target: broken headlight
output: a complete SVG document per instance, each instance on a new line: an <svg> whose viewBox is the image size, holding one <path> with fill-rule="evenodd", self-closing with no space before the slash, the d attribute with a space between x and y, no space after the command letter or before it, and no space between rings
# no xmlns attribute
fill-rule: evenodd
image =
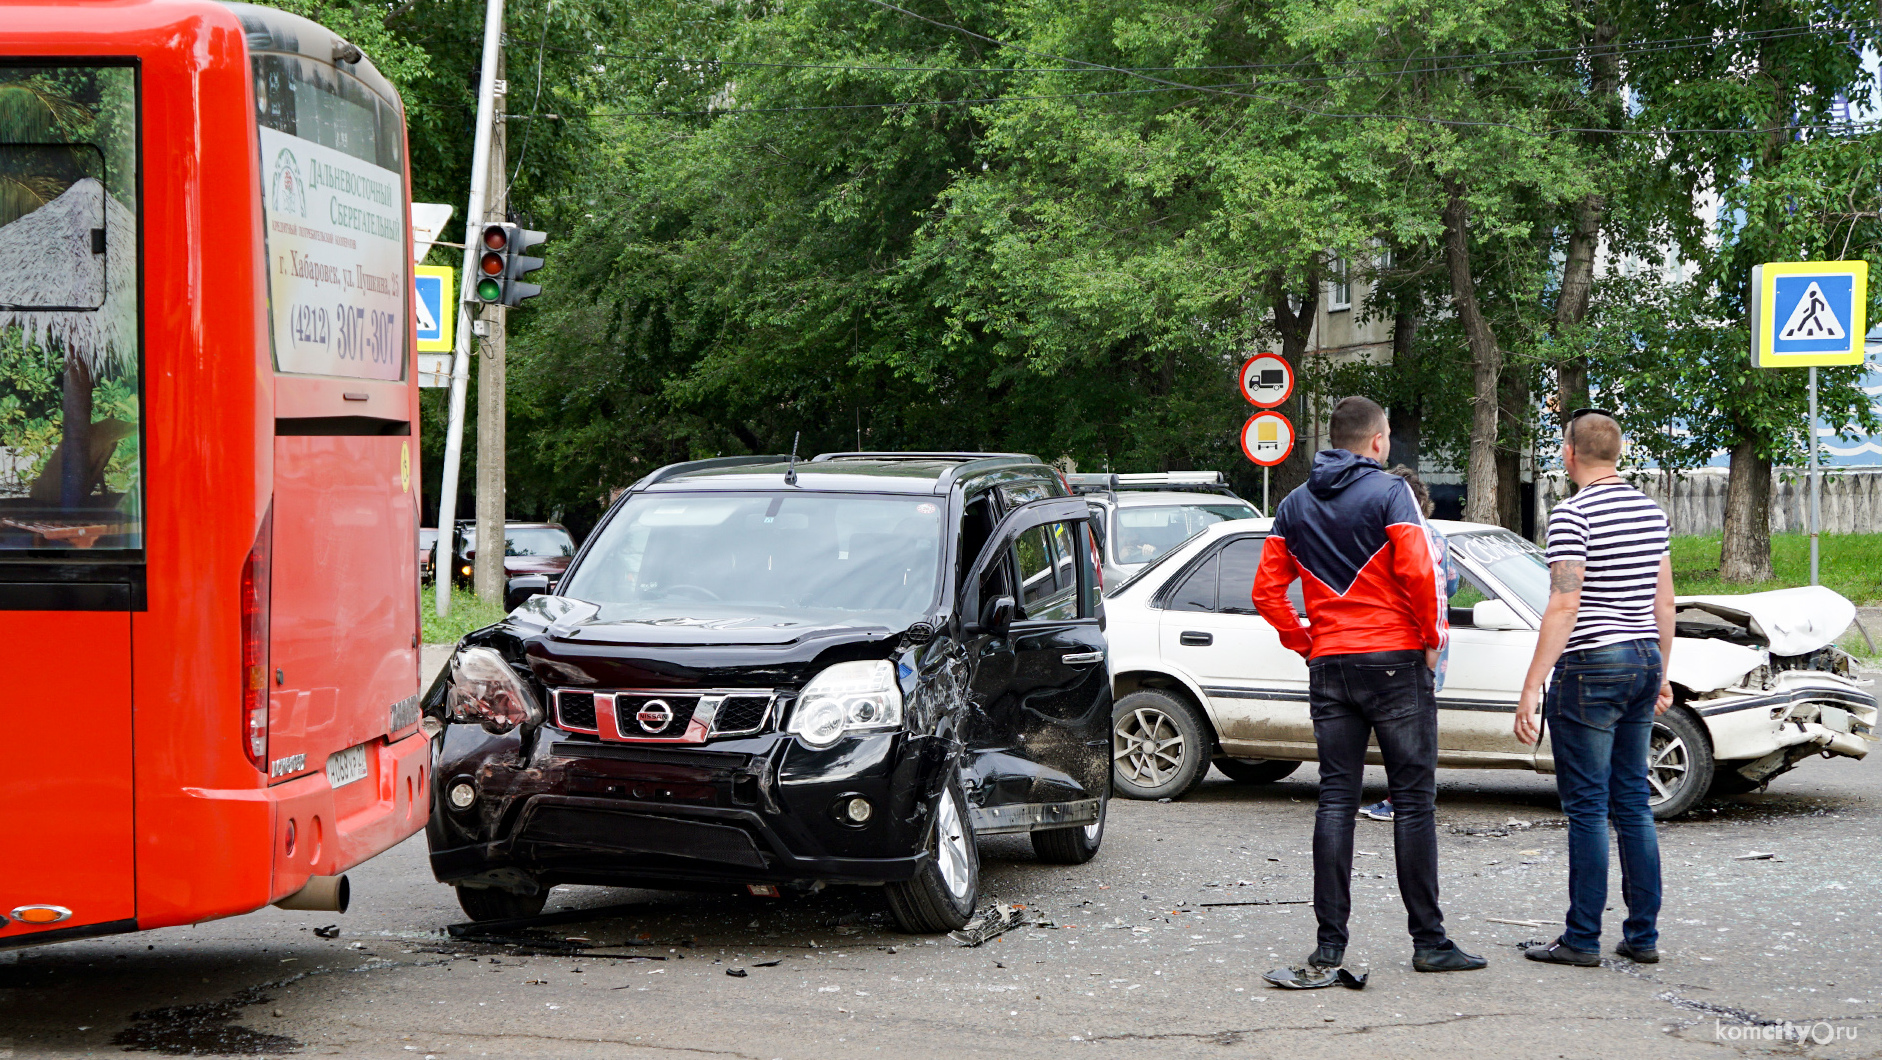
<svg viewBox="0 0 1882 1060"><path fill-rule="evenodd" d="M520 725L538 725L545 716L535 698L500 654L488 648L474 647L457 652L452 661L452 683L447 702L451 720L464 723L478 722L489 732L503 734Z"/></svg>
<svg viewBox="0 0 1882 1060"><path fill-rule="evenodd" d="M787 730L814 747L828 747L849 732L900 728L902 721L902 700L894 666L887 660L840 662L819 672L800 693Z"/></svg>

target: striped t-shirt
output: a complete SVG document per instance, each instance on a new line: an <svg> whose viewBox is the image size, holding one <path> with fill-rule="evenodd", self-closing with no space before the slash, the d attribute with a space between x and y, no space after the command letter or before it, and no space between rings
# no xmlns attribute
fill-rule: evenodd
<svg viewBox="0 0 1882 1060"><path fill-rule="evenodd" d="M1665 514L1651 499L1625 483L1588 486L1553 508L1549 519L1547 562L1584 561L1585 573L1576 623L1564 650L1575 651L1638 639L1657 639L1658 633L1653 610L1661 561L1669 552L1669 528Z"/></svg>

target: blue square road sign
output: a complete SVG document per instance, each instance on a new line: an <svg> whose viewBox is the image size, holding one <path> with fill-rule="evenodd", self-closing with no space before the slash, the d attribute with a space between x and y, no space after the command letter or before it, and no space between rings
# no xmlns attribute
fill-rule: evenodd
<svg viewBox="0 0 1882 1060"><path fill-rule="evenodd" d="M1752 279L1752 361L1757 368L1804 367L1862 363L1865 330L1867 262L1782 262L1756 266Z"/></svg>

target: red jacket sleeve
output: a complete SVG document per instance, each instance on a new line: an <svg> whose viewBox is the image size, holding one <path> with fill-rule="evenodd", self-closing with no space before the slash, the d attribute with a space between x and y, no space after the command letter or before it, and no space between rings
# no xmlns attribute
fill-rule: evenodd
<svg viewBox="0 0 1882 1060"><path fill-rule="evenodd" d="M1438 574L1443 557L1437 555L1432 537L1422 522L1400 522L1387 526L1387 534L1392 544L1392 564L1394 576L1406 593L1416 629L1426 649L1442 649L1448 636L1446 587Z"/></svg>
<svg viewBox="0 0 1882 1060"><path fill-rule="evenodd" d="M1307 658L1312 651L1312 638L1287 596L1287 588L1299 575L1299 568L1288 550L1284 537L1271 533L1265 540L1262 557L1251 593L1253 605L1261 616L1275 629L1283 646Z"/></svg>

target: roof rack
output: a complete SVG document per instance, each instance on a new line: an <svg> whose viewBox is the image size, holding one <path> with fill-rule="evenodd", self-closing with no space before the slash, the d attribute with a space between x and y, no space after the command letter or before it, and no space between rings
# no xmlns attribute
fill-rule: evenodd
<svg viewBox="0 0 1882 1060"><path fill-rule="evenodd" d="M892 461L947 460L970 461L989 458L1016 458L1031 462L1038 462L1037 458L1027 454L1014 453L968 452L963 451L907 452L850 451L819 454L811 459L812 463L842 460L875 460Z"/></svg>
<svg viewBox="0 0 1882 1060"><path fill-rule="evenodd" d="M628 487L628 492L637 491L684 474L698 471L747 465L767 464L787 461L789 457L784 454L769 455L751 455L711 458L670 464L657 469Z"/></svg>
<svg viewBox="0 0 1882 1060"><path fill-rule="evenodd" d="M1076 493L1131 491L1182 491L1220 493L1227 492L1226 476L1220 471L1159 472L1126 474L1102 473L1075 474L1067 476L1068 484Z"/></svg>

